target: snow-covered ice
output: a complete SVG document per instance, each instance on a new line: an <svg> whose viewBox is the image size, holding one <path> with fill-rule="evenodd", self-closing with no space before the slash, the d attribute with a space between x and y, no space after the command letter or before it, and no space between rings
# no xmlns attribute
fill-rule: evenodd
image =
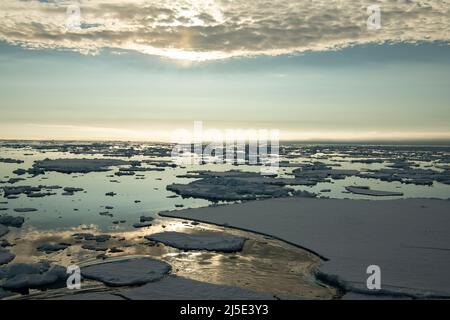
<svg viewBox="0 0 450 320"><path fill-rule="evenodd" d="M123 160L117 159L45 159L40 161L36 161L33 166L36 169L46 171L53 171L70 174L71 173L84 173L95 172L108 171L110 167L114 166L125 165L129 163Z"/></svg>
<svg viewBox="0 0 450 320"><path fill-rule="evenodd" d="M175 232L165 232L148 235L145 238L152 241L157 241L169 246L184 250L203 250L225 252L234 252L241 251L247 238L242 237L225 235L215 232L202 231L194 234Z"/></svg>
<svg viewBox="0 0 450 320"><path fill-rule="evenodd" d="M120 286L141 285L149 282L156 281L160 279L171 270L171 267L165 262L145 257L141 258L134 258L110 261L85 267L81 270L83 277L99 281L111 286Z"/></svg>
<svg viewBox="0 0 450 320"><path fill-rule="evenodd" d="M65 281L67 277L66 268L57 265L51 266L49 262L45 261L27 264L23 263L13 264L0 268L0 287L1 287L7 290L19 290L35 288L39 288Z"/></svg>
<svg viewBox="0 0 450 320"><path fill-rule="evenodd" d="M450 240L450 200L415 199L379 201L326 199L284 198L250 202L239 204L193 209L160 213L164 216L176 217L229 226L269 235L308 249L326 259L317 272L318 276L349 291L371 294L401 294L413 296L439 296L450 297L450 278L447 273L450 268L449 244ZM369 291L366 286L367 277L366 270L371 264L380 266L382 273L382 292Z"/></svg>

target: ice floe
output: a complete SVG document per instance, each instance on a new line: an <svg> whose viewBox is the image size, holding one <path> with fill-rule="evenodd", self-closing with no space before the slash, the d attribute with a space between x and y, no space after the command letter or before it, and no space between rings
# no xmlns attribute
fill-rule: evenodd
<svg viewBox="0 0 450 320"><path fill-rule="evenodd" d="M8 227L2 224L0 224L0 237L1 237L7 234L9 231Z"/></svg>
<svg viewBox="0 0 450 320"><path fill-rule="evenodd" d="M141 258L132 258L128 259L104 262L104 263L93 265L82 268L82 273L83 277L99 281L111 286L123 286L140 285L159 280L172 269L170 265L162 261L157 260L145 257Z"/></svg>
<svg viewBox="0 0 450 320"><path fill-rule="evenodd" d="M0 265L6 264L13 260L15 257L16 256L12 253L6 250L2 249L0 249ZM1 283L0 281L0 285L1 287Z"/></svg>
<svg viewBox="0 0 450 320"><path fill-rule="evenodd" d="M51 253L64 250L70 246L70 244L62 243L44 243L37 248L38 251L41 251L47 253Z"/></svg>
<svg viewBox="0 0 450 320"><path fill-rule="evenodd" d="M52 171L69 174L74 173L84 173L95 172L108 171L113 166L125 165L129 163L123 160L115 159L77 159L45 159L40 161L36 161L33 166L36 169L43 171Z"/></svg>
<svg viewBox="0 0 450 320"><path fill-rule="evenodd" d="M184 197L188 197L201 198L216 201L222 201L251 200L264 198L281 197L289 196L294 190L290 188L285 187L286 183L281 181L277 181L271 177L266 177L256 173L235 171L221 172L200 171L185 175L179 177L201 178L187 184L172 184L167 186L166 189L174 192Z"/></svg>
<svg viewBox="0 0 450 320"><path fill-rule="evenodd" d="M153 234L144 237L148 240L159 242L169 246L184 250L202 250L224 252L234 252L241 251L247 239L243 237L225 235L214 232L203 231L191 234L176 232L165 232Z"/></svg>
<svg viewBox="0 0 450 320"><path fill-rule="evenodd" d="M14 211L19 213L23 213L32 212L39 211L35 208L15 208Z"/></svg>
<svg viewBox="0 0 450 320"><path fill-rule="evenodd" d="M365 186L349 186L344 188L351 193L372 196L403 196L403 192L393 192L389 191L373 190L369 188L371 187Z"/></svg>
<svg viewBox="0 0 450 320"><path fill-rule="evenodd" d="M4 216L0 216L0 225L2 225L19 228L22 226L25 220L24 217L19 217L21 216L16 217L7 215L2 215Z"/></svg>
<svg viewBox="0 0 450 320"><path fill-rule="evenodd" d="M412 199L376 201L362 200L313 199L283 198L248 202L240 204L165 212L160 215L189 219L234 227L269 235L310 250L326 260L316 273L320 278L349 291L370 294L383 294L422 297L450 297L450 278L446 276L450 266L449 244L450 238L450 200ZM382 271L382 291L370 291L366 286L367 277L367 266L378 265Z"/></svg>
<svg viewBox="0 0 450 320"><path fill-rule="evenodd" d="M48 261L43 261L38 263L32 263L28 264L22 263L13 264L0 268L0 287L7 290L18 291L44 287L61 282L62 283L67 279L66 268L55 265L52 266Z"/></svg>

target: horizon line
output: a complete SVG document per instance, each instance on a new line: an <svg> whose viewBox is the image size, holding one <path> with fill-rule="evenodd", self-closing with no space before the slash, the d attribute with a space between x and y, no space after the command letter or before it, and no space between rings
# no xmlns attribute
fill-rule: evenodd
<svg viewBox="0 0 450 320"><path fill-rule="evenodd" d="M424 139L416 140L418 139L386 140L313 140L283 139L279 139L279 143L287 143L292 144L296 143L303 144L327 144L331 145L336 144L374 145L389 145L406 146L410 145L421 146L419 145L428 146L439 146L443 147L446 146L450 147L450 139L443 139ZM108 142L145 143L170 144L176 144L175 142L152 140L141 140L119 139L62 139L58 138L52 139L22 139L0 138L0 143L9 142L65 142L72 143L76 142L93 143L97 143L101 142L104 143ZM203 141L204 144L211 142L209 141ZM194 145L194 142L190 143Z"/></svg>

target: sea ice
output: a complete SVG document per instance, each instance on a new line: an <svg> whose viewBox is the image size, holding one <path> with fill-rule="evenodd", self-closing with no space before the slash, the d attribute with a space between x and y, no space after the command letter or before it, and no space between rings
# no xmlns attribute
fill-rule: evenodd
<svg viewBox="0 0 450 320"><path fill-rule="evenodd" d="M362 186L349 186L345 188L345 189L350 192L356 194L372 196L403 196L403 192L380 191L382 190L373 190L368 187Z"/></svg>
<svg viewBox="0 0 450 320"><path fill-rule="evenodd" d="M20 228L23 224L25 220L24 217L16 217L5 215L4 216L0 216L0 225L8 226L13 227Z"/></svg>
<svg viewBox="0 0 450 320"><path fill-rule="evenodd" d="M4 226L6 225L0 224L0 237L1 237L7 234L9 231L8 227Z"/></svg>
<svg viewBox="0 0 450 320"><path fill-rule="evenodd" d="M241 251L247 238L225 235L215 232L204 231L192 234L176 232L165 232L153 234L145 236L146 239L152 241L160 242L166 245L177 248L181 250L203 250L223 252L234 252Z"/></svg>
<svg viewBox="0 0 450 320"><path fill-rule="evenodd" d="M450 268L450 256L447 251L450 238L450 200L416 199L390 200L380 201L358 200L283 198L248 202L231 205L182 210L160 213L165 216L201 221L248 230L272 236L301 247L306 248L326 259L317 272L320 278L340 287L344 290L368 294L409 295L419 297L450 297L450 277L445 276ZM381 267L382 292L372 291L366 288L366 282L369 276L366 272L367 266L376 265Z"/></svg>
<svg viewBox="0 0 450 320"><path fill-rule="evenodd" d="M70 244L60 243L56 244L50 243L46 243L41 245L36 249L39 251L41 251L47 253L51 253L59 251L64 250L70 246Z"/></svg>
<svg viewBox="0 0 450 320"><path fill-rule="evenodd" d="M76 173L83 173L96 172L107 171L113 166L125 165L129 163L123 160L115 159L45 159L40 161L36 161L33 166L34 168L39 169L45 171L54 171L67 174Z"/></svg>
<svg viewBox="0 0 450 320"><path fill-rule="evenodd" d="M66 268L57 265L51 266L49 262L44 261L39 263L29 264L21 263L9 265L5 267L0 268L0 287L9 290L21 290L26 289L39 288L65 281L67 277Z"/></svg>
<svg viewBox="0 0 450 320"><path fill-rule="evenodd" d="M169 265L162 261L144 257L145 258L133 258L122 260L111 261L82 268L82 273L83 277L99 281L111 286L123 286L140 285L159 280L172 269Z"/></svg>
<svg viewBox="0 0 450 320"><path fill-rule="evenodd" d="M143 228L152 226L152 223L148 222L138 222L140 223L135 223L134 222L133 227L137 229L139 228Z"/></svg>
<svg viewBox="0 0 450 320"><path fill-rule="evenodd" d="M0 265L6 264L13 260L15 257L15 255L6 250L2 249L0 249ZM1 287L1 282L0 285Z"/></svg>
<svg viewBox="0 0 450 320"><path fill-rule="evenodd" d="M34 212L38 210L34 208L15 208L14 211L20 213Z"/></svg>

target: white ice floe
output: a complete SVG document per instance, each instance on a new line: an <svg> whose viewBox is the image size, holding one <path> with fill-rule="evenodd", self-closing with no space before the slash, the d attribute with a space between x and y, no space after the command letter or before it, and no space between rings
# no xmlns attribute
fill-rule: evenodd
<svg viewBox="0 0 450 320"><path fill-rule="evenodd" d="M171 184L166 187L167 190L174 192L184 197L189 197L207 199L213 201L255 200L256 199L278 197L288 197L294 190L290 188L286 188L284 184L274 184L272 179L262 177L264 176L250 177L236 177L221 176L217 177L211 177L199 179L186 184ZM246 173L241 173L245 176Z"/></svg>
<svg viewBox="0 0 450 320"><path fill-rule="evenodd" d="M152 241L157 241L169 246L184 250L203 250L225 252L234 252L241 251L247 239L242 237L225 235L215 232L209 232L206 231L193 234L174 232L165 232L148 235L145 238Z"/></svg>
<svg viewBox="0 0 450 320"><path fill-rule="evenodd" d="M145 258L133 258L122 260L109 261L99 264L89 266L82 268L82 273L83 277L99 281L111 286L118 286L141 285L149 282L156 281L160 279L171 270L171 266L162 261L144 257Z"/></svg>
<svg viewBox="0 0 450 320"><path fill-rule="evenodd" d="M161 215L189 219L234 227L269 235L311 250L326 259L317 272L319 277L348 291L370 294L383 294L425 297L450 297L450 278L447 273L450 268L450 201L425 199L390 200L384 201L290 198L282 198L231 205L193 209L161 213ZM366 272L370 265L381 266L381 291L372 291L367 289L366 283L369 276Z"/></svg>

